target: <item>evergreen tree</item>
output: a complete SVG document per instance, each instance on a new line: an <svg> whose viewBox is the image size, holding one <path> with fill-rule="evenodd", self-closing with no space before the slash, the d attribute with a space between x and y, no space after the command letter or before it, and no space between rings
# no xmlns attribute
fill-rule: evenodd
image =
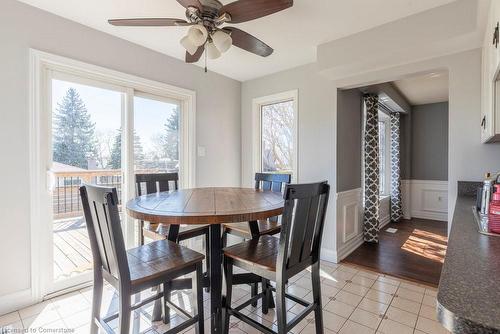
<svg viewBox="0 0 500 334"><path fill-rule="evenodd" d="M107 168L116 169L121 169L121 145L122 139L121 141L122 132L121 128L117 130L110 156L110 160L108 164ZM139 164L143 161L145 157L140 137L134 132L134 160Z"/></svg>
<svg viewBox="0 0 500 334"><path fill-rule="evenodd" d="M177 161L179 158L179 113L177 109L175 109L168 119L165 125L166 133L164 145L166 154L166 157L172 161Z"/></svg>
<svg viewBox="0 0 500 334"><path fill-rule="evenodd" d="M69 88L62 100L58 103L54 117L54 130L53 157L54 161L65 164L86 169L88 168L88 159L95 157L96 153L95 126L82 99L74 88Z"/></svg>

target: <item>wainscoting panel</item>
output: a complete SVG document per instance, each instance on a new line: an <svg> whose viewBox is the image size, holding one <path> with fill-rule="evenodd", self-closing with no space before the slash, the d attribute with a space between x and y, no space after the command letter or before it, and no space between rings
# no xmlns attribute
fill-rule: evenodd
<svg viewBox="0 0 500 334"><path fill-rule="evenodd" d="M448 185L447 181L417 180L411 180L410 209L411 217L444 221L447 221Z"/></svg>
<svg viewBox="0 0 500 334"><path fill-rule="evenodd" d="M336 197L337 213L337 252L336 256L338 261L340 261L363 243L362 212L362 193L361 188L355 189L337 193Z"/></svg>

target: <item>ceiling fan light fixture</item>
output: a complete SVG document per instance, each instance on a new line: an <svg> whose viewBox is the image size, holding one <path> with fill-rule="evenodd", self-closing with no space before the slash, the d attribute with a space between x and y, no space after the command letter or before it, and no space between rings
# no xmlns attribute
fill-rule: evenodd
<svg viewBox="0 0 500 334"><path fill-rule="evenodd" d="M211 36L213 43L217 48L219 51L223 53L227 51L231 47L232 43L232 39L230 35L220 30L218 30Z"/></svg>
<svg viewBox="0 0 500 334"><path fill-rule="evenodd" d="M216 59L220 57L221 55L221 53L214 44L214 43L211 42L206 44L206 48L207 56L209 59Z"/></svg>
<svg viewBox="0 0 500 334"><path fill-rule="evenodd" d="M190 55L194 55L196 52L198 48L199 47L195 45L188 36L186 36L181 39L180 43Z"/></svg>
<svg viewBox="0 0 500 334"><path fill-rule="evenodd" d="M199 46L203 45L206 41L208 36L208 32L206 28L202 25L198 24L197 25L193 25L188 31L188 35L187 35L191 41L195 46Z"/></svg>

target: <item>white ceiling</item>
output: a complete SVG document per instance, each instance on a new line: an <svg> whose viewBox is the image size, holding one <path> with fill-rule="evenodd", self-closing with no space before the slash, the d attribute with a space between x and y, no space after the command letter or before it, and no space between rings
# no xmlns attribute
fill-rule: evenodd
<svg viewBox="0 0 500 334"><path fill-rule="evenodd" d="M273 15L237 25L241 28L261 39L276 50L270 57L262 58L234 47L217 60L209 62L209 69L241 81L247 80L316 61L316 47L323 43L353 34L386 23L436 7L452 2L455 0L296 0L293 7ZM184 59L184 51L178 41L186 34L187 27L146 28L110 26L106 20L110 18L156 17L170 17L185 18L183 7L173 0L19 0L26 3L66 18L180 59ZM233 0L221 0L225 4Z"/></svg>
<svg viewBox="0 0 500 334"><path fill-rule="evenodd" d="M418 105L432 103L443 102L448 101L449 92L448 73L446 72L433 72L422 75L410 77L400 80L394 82L394 84L399 91L405 96L411 105Z"/></svg>

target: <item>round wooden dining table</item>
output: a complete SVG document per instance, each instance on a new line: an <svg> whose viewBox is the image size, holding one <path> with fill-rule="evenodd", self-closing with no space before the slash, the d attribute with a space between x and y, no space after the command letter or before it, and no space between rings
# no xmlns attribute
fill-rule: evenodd
<svg viewBox="0 0 500 334"><path fill-rule="evenodd" d="M208 224L210 231L210 265L205 285L210 287L210 304L212 318L211 325L211 333L217 333L221 332L222 290L222 251L221 224L262 220L282 214L284 203L282 194L278 192L266 191L250 188L222 187L213 187L209 188L201 188L183 189L140 196L129 201L126 206L128 214L133 218L154 223L169 225L168 239L172 241L176 240L180 225L189 224L195 225ZM178 285L179 290L189 285L189 281ZM158 314L158 309L153 313ZM174 290L176 285L172 284Z"/></svg>

